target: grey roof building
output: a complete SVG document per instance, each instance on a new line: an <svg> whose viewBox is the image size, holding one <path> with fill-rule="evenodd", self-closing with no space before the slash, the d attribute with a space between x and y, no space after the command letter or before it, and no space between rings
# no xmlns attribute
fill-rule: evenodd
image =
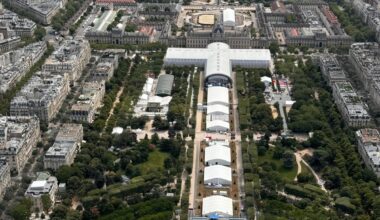
<svg viewBox="0 0 380 220"><path fill-rule="evenodd" d="M44 165L45 169L57 169L63 165L71 165L74 161L75 157L77 153L80 149L83 138L83 126L80 124L63 124L58 134L52 147L49 148L44 157Z"/></svg>
<svg viewBox="0 0 380 220"><path fill-rule="evenodd" d="M31 116L35 115L39 117L40 120L44 122L48 122L55 117L59 110L70 89L69 84L69 79L67 74L58 75L47 72L37 72L28 82L21 90L12 100L10 106L10 114L16 116Z"/></svg>
<svg viewBox="0 0 380 220"><path fill-rule="evenodd" d="M346 81L338 82L334 83L333 88L333 96L338 108L341 113L343 118L348 125L352 127L364 127L369 125L371 118L369 114L366 109L366 107L352 86L350 82Z"/></svg>
<svg viewBox="0 0 380 220"><path fill-rule="evenodd" d="M0 11L0 26L1 28L6 30L7 31L6 35L8 35L7 37L15 36L24 37L22 36L28 37L32 37L37 27L36 23L28 19L19 17L18 14L15 13L11 11L4 9L3 8L2 13Z"/></svg>
<svg viewBox="0 0 380 220"><path fill-rule="evenodd" d="M380 112L380 50L380 46L376 43L356 43L351 46L349 53L350 62L352 63L360 80L364 86L364 88L370 95L371 109L376 112Z"/></svg>
<svg viewBox="0 0 380 220"><path fill-rule="evenodd" d="M169 74L163 74L165 75L160 75L158 79L156 90L156 95L159 96L170 96L171 94L173 84L174 80L174 76Z"/></svg>
<svg viewBox="0 0 380 220"><path fill-rule="evenodd" d="M89 44L87 40L68 40L64 41L60 47L56 50L53 53L45 62L46 63L42 66L42 70L54 73L61 73L59 74L67 73L69 77L72 84L81 76L83 70L89 61L91 54L91 49Z"/></svg>
<svg viewBox="0 0 380 220"><path fill-rule="evenodd" d="M319 63L321 71L323 75L326 80L330 85L331 87L334 82L342 81L344 81L347 79L345 73L341 67L339 63L333 54L321 54L319 57Z"/></svg>
<svg viewBox="0 0 380 220"><path fill-rule="evenodd" d="M16 84L30 69L43 55L47 48L46 43L42 41L36 43L30 44L23 48L16 50L0 55L0 94L5 92Z"/></svg>
<svg viewBox="0 0 380 220"><path fill-rule="evenodd" d="M356 137L358 142L358 150L364 162L369 169L373 170L378 177L380 177L380 135L378 130L374 129L366 128L367 129L362 129L357 131L356 133Z"/></svg>
<svg viewBox="0 0 380 220"><path fill-rule="evenodd" d="M27 11L27 15L31 17L45 25L46 25L50 24L53 17L67 2L67 0L3 0L8 4L9 4L13 7L18 8L16 9Z"/></svg>
<svg viewBox="0 0 380 220"><path fill-rule="evenodd" d="M21 172L28 160L32 154L32 150L36 145L40 137L40 126L38 118L34 117L0 117L0 156L1 160L6 160L9 164L11 170L17 172Z"/></svg>

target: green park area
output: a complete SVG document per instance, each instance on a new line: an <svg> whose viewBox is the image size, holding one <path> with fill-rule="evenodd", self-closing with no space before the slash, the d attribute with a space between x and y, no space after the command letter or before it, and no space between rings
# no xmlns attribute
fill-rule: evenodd
<svg viewBox="0 0 380 220"><path fill-rule="evenodd" d="M140 171L142 175L146 175L152 172L157 171L162 171L164 168L164 163L167 158L169 158L169 157L168 153L160 152L159 150L155 150L151 152L150 151L148 158L148 160L143 163L142 162L139 166Z"/></svg>

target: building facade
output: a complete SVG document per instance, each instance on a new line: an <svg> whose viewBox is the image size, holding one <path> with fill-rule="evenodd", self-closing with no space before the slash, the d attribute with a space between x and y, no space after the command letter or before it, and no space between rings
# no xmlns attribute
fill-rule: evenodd
<svg viewBox="0 0 380 220"><path fill-rule="evenodd" d="M11 181L10 168L8 164L5 160L0 161L0 198L2 198L3 197L5 193L7 188L11 185Z"/></svg>
<svg viewBox="0 0 380 220"><path fill-rule="evenodd" d="M58 182L56 177L50 175L49 173L45 172L39 172L41 173L37 173L37 179L31 183L25 193L25 197L33 199L34 207L41 209L39 210L43 210L42 199L40 198L44 195L48 195L50 199L53 205L55 205L54 204L56 200L56 194L58 190Z"/></svg>
<svg viewBox="0 0 380 220"><path fill-rule="evenodd" d="M40 60L44 53L47 49L46 43L42 41L40 42L30 44L25 47L5 53L0 55L0 94L4 93L14 86L30 69L34 64Z"/></svg>
<svg viewBox="0 0 380 220"><path fill-rule="evenodd" d="M20 173L31 156L33 148L35 148L40 138L40 126L38 118L34 117L0 117L0 157L7 162L11 171L15 173Z"/></svg>
<svg viewBox="0 0 380 220"><path fill-rule="evenodd" d="M67 74L60 75L52 74L48 72L37 72L28 82L17 94L12 100L10 106L10 114L14 116L37 116L43 123L47 123L55 117L59 111L61 106L63 103L70 90L69 81Z"/></svg>
<svg viewBox="0 0 380 220"><path fill-rule="evenodd" d="M58 134L52 147L49 148L44 157L44 169L51 169L55 170L64 165L71 165L74 161L76 154L80 151L81 145L83 138L83 126L80 124L63 124Z"/></svg>
<svg viewBox="0 0 380 220"><path fill-rule="evenodd" d="M379 178L380 176L380 135L378 130L376 129L367 128L365 129L361 129L356 132L356 136L358 144L358 150L364 162L368 169L372 170Z"/></svg>
<svg viewBox="0 0 380 220"><path fill-rule="evenodd" d="M87 82L83 85L82 92L77 102L71 107L71 111L70 118L72 121L92 123L95 118L95 114L98 108L101 106L103 98L105 94L105 81L96 82L98 81L93 81L91 82Z"/></svg>
<svg viewBox="0 0 380 220"><path fill-rule="evenodd" d="M349 53L349 57L350 61L353 65L358 76L365 90L370 94L369 96L371 103L371 109L375 112L380 112L380 56L379 58L380 50L378 43L356 43L351 46Z"/></svg>
<svg viewBox="0 0 380 220"><path fill-rule="evenodd" d="M361 100L352 86L350 82L346 81L344 82L338 82L334 83L333 88L333 96L336 104L338 108L341 113L344 120L348 126L355 127L364 127L369 125L371 121L371 118L369 114L366 109L367 108Z"/></svg>
<svg viewBox="0 0 380 220"><path fill-rule="evenodd" d="M67 0L52 0L46 1L26 0L5 0L5 3L18 10L21 10L25 11L28 16L36 20L42 24L45 25L49 25L54 15L58 13L60 9L64 7L67 2Z"/></svg>
<svg viewBox="0 0 380 220"><path fill-rule="evenodd" d="M80 39L81 40L68 40L64 41L60 47L47 59L42 67L43 71L62 74L67 73L70 79L71 84L74 84L75 81L79 79L85 67L88 63L91 57L91 49L88 41Z"/></svg>

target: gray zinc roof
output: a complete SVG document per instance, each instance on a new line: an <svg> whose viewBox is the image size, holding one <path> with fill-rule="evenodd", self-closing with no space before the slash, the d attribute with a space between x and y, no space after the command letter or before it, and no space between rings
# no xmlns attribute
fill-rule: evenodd
<svg viewBox="0 0 380 220"><path fill-rule="evenodd" d="M172 87L174 79L174 76L169 74L165 74L160 76L159 75L156 91L156 95L161 96L170 96L171 94Z"/></svg>

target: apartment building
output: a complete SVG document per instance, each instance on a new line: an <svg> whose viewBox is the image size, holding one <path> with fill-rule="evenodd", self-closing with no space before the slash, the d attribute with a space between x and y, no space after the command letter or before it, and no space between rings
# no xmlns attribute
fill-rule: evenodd
<svg viewBox="0 0 380 220"><path fill-rule="evenodd" d="M376 129L366 128L357 131L356 136L358 144L358 150L367 168L373 170L378 177L380 177L380 134L378 130Z"/></svg>
<svg viewBox="0 0 380 220"><path fill-rule="evenodd" d="M1 32L7 31L6 36L7 34L9 38L11 36L28 37L32 37L37 27L36 23L26 18L22 18L18 16L19 15L15 13L6 9L3 9L0 13L0 27L2 30Z"/></svg>
<svg viewBox="0 0 380 220"><path fill-rule="evenodd" d="M349 53L350 62L352 63L355 68L355 70L366 91L369 93L369 97L371 102L371 109L376 112L380 112L380 50L380 46L376 43L356 43L351 46Z"/></svg>
<svg viewBox="0 0 380 220"><path fill-rule="evenodd" d="M14 86L30 69L34 64L40 60L47 48L46 43L42 41L36 43L30 44L23 48L16 50L0 55L0 94L4 93Z"/></svg>
<svg viewBox="0 0 380 220"><path fill-rule="evenodd" d="M112 77L119 64L118 59L119 59L119 55L112 53L107 52L107 53L101 56L95 68L90 73L90 77L88 78L92 81L109 81Z"/></svg>
<svg viewBox="0 0 380 220"><path fill-rule="evenodd" d="M94 121L95 117L96 110L101 106L103 98L105 94L105 81L96 82L98 81L93 81L91 82L86 82L83 86L81 95L79 97L77 102L72 106L71 111L70 118L74 121L91 123Z"/></svg>
<svg viewBox="0 0 380 220"><path fill-rule="evenodd" d="M49 25L51 22L54 15L58 13L60 9L64 7L67 2L67 0L3 0L12 7L25 11L27 15L36 20L44 25Z"/></svg>
<svg viewBox="0 0 380 220"><path fill-rule="evenodd" d="M52 147L49 148L44 157L44 169L50 169L57 170L60 166L65 165L71 165L74 161L76 155L79 150L80 152L81 145L83 138L83 126L80 124L63 124L58 134Z"/></svg>
<svg viewBox="0 0 380 220"><path fill-rule="evenodd" d="M329 85L331 86L336 82L345 81L346 79L346 75L336 58L333 54L321 54L319 57L319 65L323 76Z"/></svg>
<svg viewBox="0 0 380 220"><path fill-rule="evenodd" d="M10 106L10 114L14 116L31 116L36 115L42 122L47 123L55 117L59 111L62 104L64 100L68 94L70 90L69 83L69 79L67 74L58 75L47 72L37 72L28 82L18 93L12 100Z"/></svg>
<svg viewBox="0 0 380 220"><path fill-rule="evenodd" d="M338 108L341 113L344 120L348 126L355 127L364 127L369 125L371 118L366 108L367 108L358 95L352 86L350 82L346 81L338 82L333 84L333 96L336 104Z"/></svg>
<svg viewBox="0 0 380 220"><path fill-rule="evenodd" d="M31 156L32 154L32 150L37 144L40 138L40 126L38 118L34 117L22 117L4 116L0 118L0 157L7 162L11 171L16 173L20 173Z"/></svg>
<svg viewBox="0 0 380 220"><path fill-rule="evenodd" d="M64 41L60 47L47 59L42 67L43 70L49 72L62 74L67 73L69 77L71 85L72 84L77 80L78 80L81 75L91 56L91 50L90 45L87 40L81 40L68 40Z"/></svg>

